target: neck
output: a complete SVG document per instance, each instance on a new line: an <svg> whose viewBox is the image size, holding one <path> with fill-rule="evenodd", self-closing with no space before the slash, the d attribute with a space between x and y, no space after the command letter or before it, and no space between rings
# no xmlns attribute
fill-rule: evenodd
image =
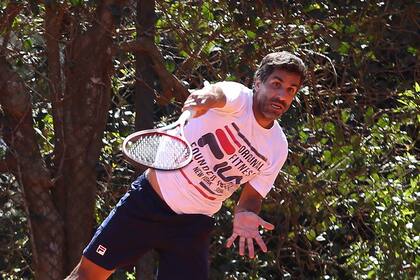
<svg viewBox="0 0 420 280"><path fill-rule="evenodd" d="M252 111L253 110L254 117L257 122L260 126L264 128L269 129L273 126L274 122L273 120L269 120L265 118L263 114L259 111L257 107L256 102L255 103L253 99Z"/></svg>

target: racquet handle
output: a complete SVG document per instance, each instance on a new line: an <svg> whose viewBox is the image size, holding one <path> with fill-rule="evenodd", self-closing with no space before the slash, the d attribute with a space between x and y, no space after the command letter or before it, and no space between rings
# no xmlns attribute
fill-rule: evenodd
<svg viewBox="0 0 420 280"><path fill-rule="evenodd" d="M192 117L195 115L196 111L192 109L188 109L184 111L179 118L179 120L178 118L179 123L184 124Z"/></svg>

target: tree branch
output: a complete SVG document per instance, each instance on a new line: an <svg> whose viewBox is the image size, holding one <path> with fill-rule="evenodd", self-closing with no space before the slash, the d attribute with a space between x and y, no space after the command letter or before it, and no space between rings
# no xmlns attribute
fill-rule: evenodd
<svg viewBox="0 0 420 280"><path fill-rule="evenodd" d="M17 75L12 71L4 58L0 58L0 102L5 114L5 119L3 128L5 140L11 150L12 155L16 160L18 165L23 165L20 167L26 169L28 175L40 185L48 188L52 186L49 176L42 159L36 139L35 132L33 128L32 112L30 98L25 89L23 83Z"/></svg>
<svg viewBox="0 0 420 280"><path fill-rule="evenodd" d="M6 173L10 171L6 160L4 159L2 160L0 160L0 173Z"/></svg>
<svg viewBox="0 0 420 280"><path fill-rule="evenodd" d="M126 43L121 45L121 50L128 52L134 52L143 53L149 56L152 62L152 67L155 72L158 76L161 83L162 89L162 96L158 97L162 103L166 103L174 97L178 101L182 102L188 97L189 93L188 89L186 89L180 81L166 69L164 63L164 59L160 51L151 38L145 37L141 37L134 41Z"/></svg>
<svg viewBox="0 0 420 280"><path fill-rule="evenodd" d="M11 1L6 8L4 12L5 16L1 18L0 19L0 33L4 32L3 39L2 47L0 49L0 55L5 50L8 43L12 24L14 19L21 10L22 10L23 6L22 4L18 4L13 1Z"/></svg>

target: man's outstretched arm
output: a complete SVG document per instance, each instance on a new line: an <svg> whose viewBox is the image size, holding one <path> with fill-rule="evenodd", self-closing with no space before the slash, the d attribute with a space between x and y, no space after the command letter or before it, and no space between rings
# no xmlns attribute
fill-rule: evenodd
<svg viewBox="0 0 420 280"><path fill-rule="evenodd" d="M248 247L249 257L253 259L255 255L254 246L254 241L256 242L263 252L267 252L267 248L259 232L259 226L261 226L268 230L274 230L274 225L267 222L258 216L259 210L260 212L263 197L248 183L246 183L243 188L239 201L235 209L233 224L233 232L227 241L226 247L230 248L238 236L239 238L239 255L245 255L245 247Z"/></svg>
<svg viewBox="0 0 420 280"><path fill-rule="evenodd" d="M203 88L198 90L192 91L190 95L184 103L183 110L190 109L194 109L195 113L194 117L198 117L206 113L209 109L216 108L221 108L225 106L226 102L226 97L223 91L220 86L219 87L217 83L212 85L208 85Z"/></svg>

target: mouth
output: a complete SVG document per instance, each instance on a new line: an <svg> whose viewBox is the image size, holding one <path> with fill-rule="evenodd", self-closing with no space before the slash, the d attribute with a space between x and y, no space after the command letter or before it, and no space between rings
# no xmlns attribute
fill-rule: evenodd
<svg viewBox="0 0 420 280"><path fill-rule="evenodd" d="M274 110L276 111L280 111L282 112L284 108L284 105L280 103L272 103L271 105Z"/></svg>

